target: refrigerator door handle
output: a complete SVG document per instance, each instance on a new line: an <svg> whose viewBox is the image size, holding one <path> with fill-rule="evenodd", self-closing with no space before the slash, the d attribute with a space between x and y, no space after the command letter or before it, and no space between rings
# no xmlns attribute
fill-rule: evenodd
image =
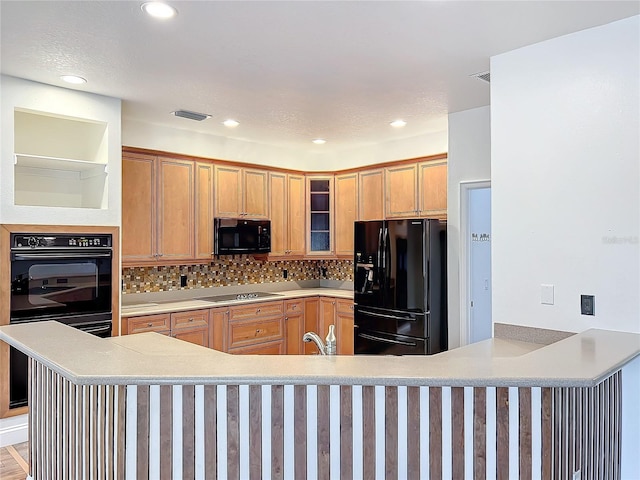
<svg viewBox="0 0 640 480"><path fill-rule="evenodd" d="M358 336L365 339L369 340L382 342L401 345L414 347L418 344L411 342L404 342L404 341L388 339L367 334L363 333L359 333Z"/></svg>
<svg viewBox="0 0 640 480"><path fill-rule="evenodd" d="M383 230L381 227L379 230L378 240L377 251L377 263L378 269L382 269L381 257L382 243L382 236Z"/></svg>
<svg viewBox="0 0 640 480"><path fill-rule="evenodd" d="M360 313L367 315L384 318L406 321L416 321L416 318L412 317L403 317L391 315L384 314L373 312L360 310Z"/></svg>
<svg viewBox="0 0 640 480"><path fill-rule="evenodd" d="M386 254L387 244L388 230L389 229L385 228L382 244L383 244L382 251L383 251L382 256L382 263L386 273L386 266L387 268L386 261Z"/></svg>

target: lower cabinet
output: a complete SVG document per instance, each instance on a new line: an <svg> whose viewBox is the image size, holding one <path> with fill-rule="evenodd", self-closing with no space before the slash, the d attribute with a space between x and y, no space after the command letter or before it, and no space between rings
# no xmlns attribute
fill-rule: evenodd
<svg viewBox="0 0 640 480"><path fill-rule="evenodd" d="M280 354L285 353L284 336L284 301L278 301L253 304L229 308L229 316L227 329L228 353L239 354Z"/></svg>
<svg viewBox="0 0 640 480"><path fill-rule="evenodd" d="M122 334L131 334L149 332L155 332L171 336L186 341L206 347L209 347L209 310L195 310L193 311L159 314L142 316L128 317L123 318L122 327Z"/></svg>
<svg viewBox="0 0 640 480"><path fill-rule="evenodd" d="M319 296L314 296L287 300L264 302L237 306L128 317L123 317L121 327L122 335L149 332L157 332L199 345L234 354L319 354L318 349L313 342L305 343L302 339L305 332L314 331L324 340L328 332L329 325L334 324L337 343L337 353L341 355L354 355L354 343L353 300Z"/></svg>

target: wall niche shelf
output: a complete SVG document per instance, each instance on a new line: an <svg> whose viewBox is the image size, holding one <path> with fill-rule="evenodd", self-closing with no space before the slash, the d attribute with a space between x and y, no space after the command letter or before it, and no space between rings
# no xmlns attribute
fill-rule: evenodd
<svg viewBox="0 0 640 480"><path fill-rule="evenodd" d="M14 181L14 205L103 209L107 209L107 195L108 125L104 122L21 109L14 109Z"/></svg>
<svg viewBox="0 0 640 480"><path fill-rule="evenodd" d="M55 172L65 172L76 173L81 179L99 175L106 174L106 165L90 161L79 160L35 155L21 154L15 154L15 165L20 168L27 169L35 169L51 171L51 176L57 176ZM46 175L46 172L41 173Z"/></svg>

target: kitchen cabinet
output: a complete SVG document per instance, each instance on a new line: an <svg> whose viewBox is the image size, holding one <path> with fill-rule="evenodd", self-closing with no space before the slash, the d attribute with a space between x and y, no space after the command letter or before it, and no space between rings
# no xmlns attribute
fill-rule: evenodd
<svg viewBox="0 0 640 480"><path fill-rule="evenodd" d="M214 216L213 209L214 202L213 193L213 177L214 169L213 164L204 162L195 162L195 259L211 259L214 251L213 238L213 220Z"/></svg>
<svg viewBox="0 0 640 480"><path fill-rule="evenodd" d="M128 317L123 317L122 326L122 334L132 334L150 332L154 332L174 337L186 341L207 347L209 346L209 310L195 310L193 311L180 312Z"/></svg>
<svg viewBox="0 0 640 480"><path fill-rule="evenodd" d="M342 355L354 355L354 304L352 300L344 299L336 299L336 325L337 349L337 354Z"/></svg>
<svg viewBox="0 0 640 480"><path fill-rule="evenodd" d="M268 174L267 170L261 170L223 165L215 165L215 217L228 218L236 218L269 219L269 205Z"/></svg>
<svg viewBox="0 0 640 480"><path fill-rule="evenodd" d="M351 258L353 257L354 239L354 223L357 219L358 201L358 172L351 173L335 176L335 255Z"/></svg>
<svg viewBox="0 0 640 480"><path fill-rule="evenodd" d="M230 314L228 307L219 307L217 308L213 308L209 310L209 347L222 352L227 352L227 338L229 314Z"/></svg>
<svg viewBox="0 0 640 480"><path fill-rule="evenodd" d="M377 220L381 220L385 218L384 214L385 208L384 183L384 169L380 168L371 170L361 171L358 174L359 185L358 192L359 203L358 206L358 220L362 221Z"/></svg>
<svg viewBox="0 0 640 480"><path fill-rule="evenodd" d="M385 170L386 207L385 212L386 218L437 217L441 218L446 215L447 195L447 162L445 158L421 162L388 167Z"/></svg>
<svg viewBox="0 0 640 480"><path fill-rule="evenodd" d="M255 349L247 350L247 347L257 347L262 344L271 343L267 350L272 351L278 350L279 353L284 353L284 304L282 300L273 302L265 302L233 307L229 308L229 315L227 340L229 353L253 353ZM275 346L278 342L280 346Z"/></svg>
<svg viewBox="0 0 640 480"><path fill-rule="evenodd" d="M386 218L401 218L414 217L418 215L418 208L417 201L418 197L417 186L418 170L416 164L406 164L397 166L387 167L385 171L386 206L385 211Z"/></svg>
<svg viewBox="0 0 640 480"><path fill-rule="evenodd" d="M269 172L271 232L271 249L270 258L283 257L303 256L305 252L305 179L303 175L290 174L278 172Z"/></svg>
<svg viewBox="0 0 640 480"><path fill-rule="evenodd" d="M318 328L319 324L319 313L320 297L315 296L313 297L308 297L304 299L304 322L303 335L307 332L315 332L322 337L321 333ZM305 355L316 354L318 353L317 347L311 342L303 342L303 352Z"/></svg>
<svg viewBox="0 0 640 480"><path fill-rule="evenodd" d="M330 256L334 255L334 243L333 230L334 220L333 197L333 186L334 180L333 176L325 176L311 175L306 177L307 183L307 216L308 224L306 250L307 256Z"/></svg>
<svg viewBox="0 0 640 480"><path fill-rule="evenodd" d="M442 217L447 215L447 160L429 161L418 163L419 175L419 186L421 191L420 196L419 212L420 216L433 217Z"/></svg>
<svg viewBox="0 0 640 480"><path fill-rule="evenodd" d="M331 297L320 297L318 319L318 330L317 332L324 342L329 330L329 325L336 325L336 299Z"/></svg>
<svg viewBox="0 0 640 480"><path fill-rule="evenodd" d="M305 332L304 328L305 326L305 309L304 307L305 303L303 299L296 299L294 300L288 300L284 301L285 319L285 333L286 353L295 355L304 354L304 343L302 339Z"/></svg>
<svg viewBox="0 0 640 480"><path fill-rule="evenodd" d="M129 153L124 153L123 157L122 194L122 255L123 263L146 262L168 262L193 259L194 253L194 162L182 160Z"/></svg>

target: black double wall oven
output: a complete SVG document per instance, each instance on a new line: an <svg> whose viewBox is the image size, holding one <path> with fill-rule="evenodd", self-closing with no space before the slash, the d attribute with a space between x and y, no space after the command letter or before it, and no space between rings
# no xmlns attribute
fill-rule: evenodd
<svg viewBox="0 0 640 480"><path fill-rule="evenodd" d="M10 324L56 320L100 337L111 337L112 321L112 236L108 234L48 234L11 233L11 273ZM16 408L27 404L27 357L12 346L9 359L9 408Z"/></svg>

